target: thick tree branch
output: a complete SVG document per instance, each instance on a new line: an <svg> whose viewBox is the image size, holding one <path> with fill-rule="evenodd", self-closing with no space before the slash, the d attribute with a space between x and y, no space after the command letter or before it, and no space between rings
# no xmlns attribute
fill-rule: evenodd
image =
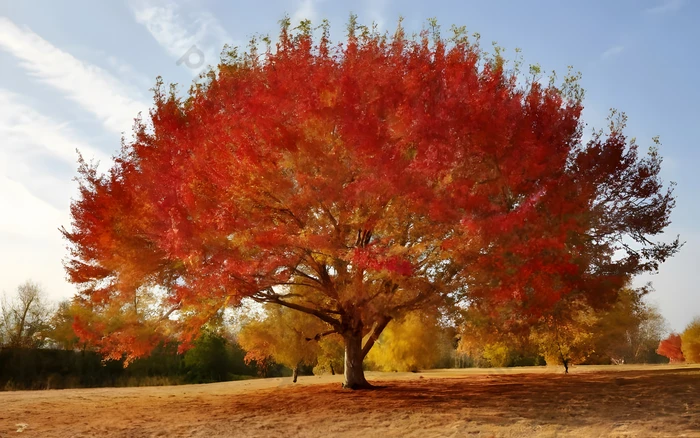
<svg viewBox="0 0 700 438"><path fill-rule="evenodd" d="M325 291L324 290L323 288L319 286L306 283L294 282L283 282L281 283L276 283L276 285L285 286L302 286L314 289L321 291ZM286 294L285 296L291 296L290 294ZM301 295L295 294L296 296L300 296Z"/></svg>
<svg viewBox="0 0 700 438"><path fill-rule="evenodd" d="M392 318L390 317L384 317L378 321L374 325L366 342L362 349L362 358L364 359L378 339L381 333L386 327Z"/></svg>
<svg viewBox="0 0 700 438"><path fill-rule="evenodd" d="M329 335L334 334L339 332L335 329L317 334L314 337L310 338L308 337L304 338L308 341L312 341L313 340L318 341L322 338Z"/></svg>
<svg viewBox="0 0 700 438"><path fill-rule="evenodd" d="M291 217L300 228L304 228L306 224L291 211L291 209L282 207L283 208L277 208L268 206L266 207L270 209L287 215ZM284 205L282 201L269 192L265 192L263 193L272 199L279 204Z"/></svg>
<svg viewBox="0 0 700 438"><path fill-rule="evenodd" d="M306 273L302 271L297 268L294 268L294 272L299 275L301 276L317 283L320 285L324 285L323 284L321 280Z"/></svg>
<svg viewBox="0 0 700 438"><path fill-rule="evenodd" d="M182 300L172 307L165 313L159 318L159 321L165 320L166 319L174 312L180 309L182 305Z"/></svg>
<svg viewBox="0 0 700 438"><path fill-rule="evenodd" d="M340 232L339 225L337 220L323 202L320 202L320 205L330 220L336 231Z"/></svg>
<svg viewBox="0 0 700 438"><path fill-rule="evenodd" d="M262 303L271 303L280 305L312 315L329 324L336 329L341 325L340 321L332 317L328 314L320 310L307 307L299 304L283 301L279 295L268 289L267 293L261 292L251 297L254 301Z"/></svg>

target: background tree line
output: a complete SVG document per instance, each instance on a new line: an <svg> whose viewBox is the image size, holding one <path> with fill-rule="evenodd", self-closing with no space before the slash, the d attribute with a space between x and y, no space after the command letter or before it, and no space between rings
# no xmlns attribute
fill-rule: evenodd
<svg viewBox="0 0 700 438"><path fill-rule="evenodd" d="M597 309L575 298L561 301L552 312L542 316L534 323L523 327L516 323L485 317L477 312L467 310L460 328L458 350L466 355L479 366L547 365L563 365L568 372L568 365L582 364L664 363L669 360L656 352L659 343L668 331L667 323L656 307L646 302L644 298L651 286L635 289L628 286L620 290L614 303L601 309Z"/></svg>
<svg viewBox="0 0 700 438"><path fill-rule="evenodd" d="M330 333L317 318L285 307L267 305L257 312L244 309L232 317L221 314L205 326L191 349L181 354L176 343L163 341L152 355L125 363L125 358L105 360L95 346L80 342L72 327L76 319L89 318L82 307L65 300L54 306L38 284L28 281L18 287L14 296L4 296L0 308L0 389L36 389L78 387L155 385L212 382L258 377L292 376L343 372L344 340L336 333ZM604 310L597 310L577 301L563 302L556 311L525 327L487 315L475 308L436 309L410 313L389 323L368 355L365 365L366 370L407 372L433 368L498 367L549 365L594 364L655 363L688 361L700 362L700 320L693 321L683 333L668 335L667 324L657 308L643 300L649 288L635 289L627 287L621 290L615 303Z"/></svg>
<svg viewBox="0 0 700 438"><path fill-rule="evenodd" d="M38 284L28 281L18 287L14 297L4 294L0 307L0 390L25 389L45 389L79 387L163 385L187 383L200 383L242 379L260 376L275 376L290 375L289 371L276 364L267 364L264 369L255 363L244 363L245 353L231 336L219 327L207 326L196 341L194 347L183 354L178 353L178 344L163 341L150 356L131 361L127 367L124 359L106 359L91 345L80 342L73 329L75 318L85 317L81 307L65 300L55 305L49 302L43 290Z"/></svg>

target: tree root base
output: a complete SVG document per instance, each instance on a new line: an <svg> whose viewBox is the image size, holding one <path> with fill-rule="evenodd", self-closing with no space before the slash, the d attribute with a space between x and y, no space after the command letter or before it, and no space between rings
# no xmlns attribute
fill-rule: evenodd
<svg viewBox="0 0 700 438"><path fill-rule="evenodd" d="M376 386L366 382L367 383L347 385L346 383L342 383L341 386L343 389L352 390L374 390L382 388L382 386Z"/></svg>

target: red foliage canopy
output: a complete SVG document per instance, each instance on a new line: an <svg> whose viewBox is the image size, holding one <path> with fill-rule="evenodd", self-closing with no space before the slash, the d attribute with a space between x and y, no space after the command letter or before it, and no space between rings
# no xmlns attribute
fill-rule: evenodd
<svg viewBox="0 0 700 438"><path fill-rule="evenodd" d="M368 31L357 36L352 22L346 44L330 46L327 30L316 44L308 27L293 35L285 23L274 51L230 55L183 99L157 85L151 125L137 121L135 135L107 175L98 175L92 166L82 164L80 197L72 204L73 229L63 231L72 248L66 267L71 281L80 286L82 300L99 314L80 331L108 350L142 354L154 341L154 330L188 339L221 307L237 304L244 297L283 305L317 316L350 341L374 331L369 344L360 349L363 355L389 319L410 310L448 300L509 307L518 316L537 316L572 292L602 303L633 273L652 269L678 249L678 241L666 245L648 240L666 227L674 199L658 179L661 160L654 149L647 158L638 158L636 145L626 142L623 117L585 145L581 144L581 91L570 76L560 87L533 79L522 82L499 55L487 57L458 30L449 41L426 31L416 39L407 38L400 27L391 39ZM293 295L280 286L298 284Z"/></svg>
<svg viewBox="0 0 700 438"><path fill-rule="evenodd" d="M665 339L661 341L657 350L658 354L669 358L670 362L673 363L684 362L685 360L684 356L682 352L682 343L680 335L675 333L673 333Z"/></svg>

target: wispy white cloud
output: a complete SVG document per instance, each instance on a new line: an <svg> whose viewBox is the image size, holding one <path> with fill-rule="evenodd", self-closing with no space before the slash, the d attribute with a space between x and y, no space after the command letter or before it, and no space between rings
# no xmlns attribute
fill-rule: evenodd
<svg viewBox="0 0 700 438"><path fill-rule="evenodd" d="M42 199L20 182L0 172L0 240L0 265L2 269L0 280L0 289L9 293L22 282L31 279L46 285L50 296L63 299L69 297L75 289L65 281L65 273L61 265L61 259L66 255L65 242L57 229L61 226L68 226L70 222L68 208L71 193L66 193L65 206L61 207ZM35 172L35 177L40 178L44 176ZM0 157L0 162L5 161L5 157Z"/></svg>
<svg viewBox="0 0 700 438"><path fill-rule="evenodd" d="M16 93L0 88L0 135L3 139L3 152L13 151L17 153L21 153L30 149L34 150L39 148L63 161L70 163L75 163L77 158L76 149L86 154L86 158L91 157L101 160L109 160L108 156L77 138L76 134L67 123L61 123L36 111L30 106L24 103L25 99Z"/></svg>
<svg viewBox="0 0 700 438"><path fill-rule="evenodd" d="M66 255L65 243L58 230L59 226L70 226L69 205L71 197L76 196L76 183L71 179L75 173L77 156L75 149L80 149L86 159L99 159L106 167L111 163L110 159L86 143L68 123L63 123L36 111L27 101L27 97L0 88L0 212L0 264L3 268L0 280L0 289L10 292L20 283L30 278L46 285L49 295L58 298L66 298L74 292L74 287L64 281L65 273L61 265L61 259Z"/></svg>
<svg viewBox="0 0 700 438"><path fill-rule="evenodd" d="M76 195L76 184L72 179L75 172L78 148L87 159L98 159L105 167L110 165L111 159L81 138L71 124L59 121L37 111L27 98L0 88L0 212L0 239L2 246L0 253L0 265L4 267L0 284L4 290L9 290L29 277L49 285L49 294L66 298L75 289L63 280L65 276L60 261L65 254L65 244L57 228L71 224L68 209L71 197ZM122 73L120 60L114 59L110 66L116 74L80 60L55 46L26 27L21 27L4 17L0 17L0 50L8 52L31 77L60 93L80 108L96 117L107 132L119 133L130 130L138 113L148 108L139 91L128 86L113 75Z"/></svg>
<svg viewBox="0 0 700 438"><path fill-rule="evenodd" d="M70 54L54 46L26 27L19 27L7 18L0 17L0 48L10 53L20 61L20 65L38 80L62 92L65 96L96 116L108 130L115 132L129 131L133 124L133 120L140 111L145 111L149 106L142 100L139 92L128 87L107 71L77 59Z"/></svg>
<svg viewBox="0 0 700 438"><path fill-rule="evenodd" d="M76 163L77 155L74 150L82 144L70 136L68 127L43 116L21 102L21 97L6 90L0 89L0 136L3 146L0 150L0 210L4 212L0 217L0 232L17 236L46 235L57 227L47 228L43 225L48 221L56 224L63 210L67 211L68 200L70 199L70 177L62 181L51 172L43 172L38 169L37 162L51 156L64 165L70 162ZM65 208L61 208L59 198L65 196Z"/></svg>
<svg viewBox="0 0 700 438"><path fill-rule="evenodd" d="M388 0L369 0L367 3L366 12L370 21L377 25L379 30L385 30L387 23L384 15L385 9L388 3Z"/></svg>
<svg viewBox="0 0 700 438"><path fill-rule="evenodd" d="M65 123L61 123L38 112L23 102L27 99L14 93L0 88L0 136L3 140L3 146L0 150L0 175L10 179L21 186L35 197L57 208L66 208L71 195L71 179L77 165L77 149L88 159L98 160L107 167L111 162L110 157L87 144ZM6 199L0 199L0 211L12 211L14 216L20 215L23 210L6 205Z"/></svg>
<svg viewBox="0 0 700 438"><path fill-rule="evenodd" d="M195 75L208 65L217 65L220 51L226 43L235 45L240 43L233 40L213 15L206 11L184 11L179 4L169 0L149 0L145 1L132 1L130 5L136 21L144 26L158 43L172 56L180 63L192 69Z"/></svg>
<svg viewBox="0 0 700 438"><path fill-rule="evenodd" d="M316 23L319 19L318 11L316 7L318 0L302 0L298 2L298 6L292 14L290 18L293 26L297 24L303 20L310 19L312 23Z"/></svg>
<svg viewBox="0 0 700 438"><path fill-rule="evenodd" d="M17 236L40 237L52 232L58 228L61 224L59 219L64 217L61 210L51 203L36 196L23 184L4 175L0 175L0 205L2 205L3 213L0 217L0 233ZM41 226L48 220L53 223L51 227Z"/></svg>
<svg viewBox="0 0 700 438"><path fill-rule="evenodd" d="M624 51L625 47L621 45L617 45L608 49L601 54L601 59L603 60L616 56L620 54Z"/></svg>
<svg viewBox="0 0 700 438"><path fill-rule="evenodd" d="M650 14L659 14L670 13L675 12L681 9L685 5L685 0L661 0L661 2L656 6L647 9L643 12Z"/></svg>
<svg viewBox="0 0 700 438"><path fill-rule="evenodd" d="M110 71L114 73L123 82L136 86L141 90L147 90L153 87L155 79L148 76L137 70L131 65L122 59L112 55L100 52L100 55L105 59Z"/></svg>

